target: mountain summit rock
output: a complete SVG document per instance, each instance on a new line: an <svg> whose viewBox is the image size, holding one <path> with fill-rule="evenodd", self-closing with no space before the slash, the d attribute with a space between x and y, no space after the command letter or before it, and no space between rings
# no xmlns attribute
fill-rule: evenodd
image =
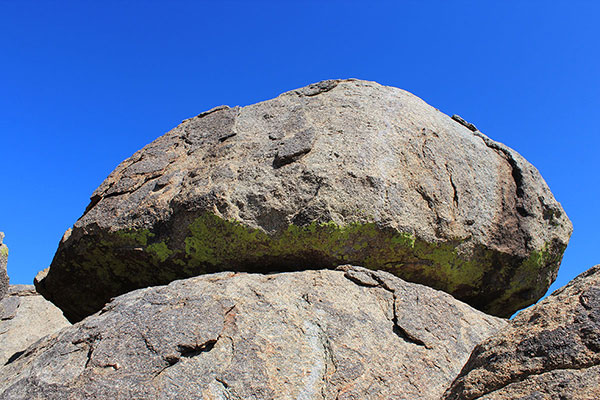
<svg viewBox="0 0 600 400"><path fill-rule="evenodd" d="M538 300L553 282L573 227L537 170L514 150L494 141L460 118L451 118L404 90L353 79L324 81L282 94L274 99L244 107L218 107L186 120L121 163L93 194L86 211L62 239L47 275L37 282L37 290L63 310L72 322L98 311L112 297L137 288L168 283L176 279L222 271L270 272L330 268L349 263L386 271L407 280L441 289L489 314L506 317Z"/></svg>

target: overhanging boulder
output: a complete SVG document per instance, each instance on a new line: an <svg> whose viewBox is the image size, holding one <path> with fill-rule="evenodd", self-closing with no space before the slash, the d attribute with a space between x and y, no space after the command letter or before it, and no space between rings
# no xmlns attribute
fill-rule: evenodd
<svg viewBox="0 0 600 400"><path fill-rule="evenodd" d="M245 107L218 107L188 120L125 160L96 190L85 213L64 236L46 277L37 283L37 290L61 308L73 322L100 309L110 298L136 288L167 283L175 279L226 270L260 272L329 268L346 263L385 270L405 279L441 289L485 312L504 317L540 299L554 279L573 227L537 170L516 152L492 140L458 117L452 119L404 90L358 80L330 80L282 94L274 99Z"/></svg>

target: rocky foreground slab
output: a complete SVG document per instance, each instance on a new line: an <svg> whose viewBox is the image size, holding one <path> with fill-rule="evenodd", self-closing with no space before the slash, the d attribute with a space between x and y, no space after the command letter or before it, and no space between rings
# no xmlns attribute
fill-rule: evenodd
<svg viewBox="0 0 600 400"><path fill-rule="evenodd" d="M572 225L537 170L514 150L495 142L458 117L451 118L406 91L369 82L354 80L329 80L286 93L274 99L245 107L218 107L185 121L120 164L93 194L86 212L63 237L49 271L37 281L38 291L61 308L70 320L76 321L99 310L112 297L137 288L167 283L176 279L227 270L265 272L328 268L347 263L388 271L409 281L422 283L447 292L483 311L504 317L540 299L555 278Z"/></svg>
<svg viewBox="0 0 600 400"><path fill-rule="evenodd" d="M474 346L507 324L504 320L486 315L440 291L404 281L390 274L353 267L345 267L341 270L317 270L267 275L226 272L177 281L165 286L142 289L118 297L98 313L31 346L22 355L0 369L0 399L223 399L236 400L259 399L438 399L460 370Z"/></svg>

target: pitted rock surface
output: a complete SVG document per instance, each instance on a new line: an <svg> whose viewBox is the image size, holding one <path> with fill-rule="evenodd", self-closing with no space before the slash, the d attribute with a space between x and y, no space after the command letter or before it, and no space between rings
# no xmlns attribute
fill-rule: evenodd
<svg viewBox="0 0 600 400"><path fill-rule="evenodd" d="M486 315L440 291L404 281L388 273L347 266L339 270L314 270L266 275L226 272L176 281L166 286L141 289L118 297L98 313L28 348L24 354L0 369L0 399L227 399L232 400L265 399L438 399L459 371L474 346L507 324L504 320Z"/></svg>
<svg viewBox="0 0 600 400"><path fill-rule="evenodd" d="M476 347L464 368L445 396L446 400L462 400L481 399L496 400L521 399L571 399L590 400L600 398L600 264L580 275L566 286L556 291L537 305L518 314L509 326Z"/></svg>
<svg viewBox="0 0 600 400"><path fill-rule="evenodd" d="M4 364L24 351L27 347L43 337L56 332L70 324L65 318L60 310L37 293L32 285L11 285L6 296L0 300L0 366Z"/></svg>
<svg viewBox="0 0 600 400"><path fill-rule="evenodd" d="M0 232L0 301L5 296L8 291L9 285L9 278L7 273L7 269L8 247L3 244L4 233Z"/></svg>
<svg viewBox="0 0 600 400"><path fill-rule="evenodd" d="M226 270L253 272L291 271L300 265L308 269L330 268L347 263L385 270L405 279L440 289L490 314L508 316L540 299L554 279L571 232L571 223L536 169L515 151L486 137L458 116L452 119L406 91L358 80L329 80L283 94L274 99L245 107L218 107L188 120L122 162L93 194L86 212L63 237L48 274L36 288L63 310L70 320L78 320L100 309L110 298L133 289L170 282L175 279Z"/></svg>

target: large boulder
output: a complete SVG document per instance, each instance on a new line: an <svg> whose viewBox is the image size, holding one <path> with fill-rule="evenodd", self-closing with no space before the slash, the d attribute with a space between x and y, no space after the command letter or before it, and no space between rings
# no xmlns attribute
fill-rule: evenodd
<svg viewBox="0 0 600 400"><path fill-rule="evenodd" d="M5 296L8 291L9 285L9 278L7 272L8 246L3 245L4 233L0 232L0 300Z"/></svg>
<svg viewBox="0 0 600 400"><path fill-rule="evenodd" d="M61 310L38 294L32 285L11 285L7 295L0 302L0 366L17 357L30 345L45 336L53 333L70 324L62 314Z"/></svg>
<svg viewBox="0 0 600 400"><path fill-rule="evenodd" d="M468 362L445 396L444 400L466 400L479 399L494 400L527 399L537 400L550 399L576 399L585 400L600 399L600 264L579 276L566 286L556 291L537 305L518 314L508 327L475 348Z"/></svg>
<svg viewBox="0 0 600 400"><path fill-rule="evenodd" d="M385 270L410 281L422 283L447 292L481 310L504 317L540 299L554 279L571 232L571 224L537 170L512 149L491 140L458 117L452 119L404 90L358 80L331 80L286 93L274 99L242 108L218 107L185 121L120 164L93 194L85 213L64 236L46 277L37 284L38 291L63 309L68 318L76 321L98 310L112 297L139 287L168 283L174 279L227 270L254 272L286 271L298 268L331 268L346 263Z"/></svg>
<svg viewBox="0 0 600 400"><path fill-rule="evenodd" d="M442 292L417 284L407 283L390 274L353 267L337 270L315 270L266 275L226 272L177 281L166 286L141 289L118 297L98 313L33 345L22 355L0 369L0 399L244 399L438 399L459 371L474 346L506 325L505 321L482 313Z"/></svg>

